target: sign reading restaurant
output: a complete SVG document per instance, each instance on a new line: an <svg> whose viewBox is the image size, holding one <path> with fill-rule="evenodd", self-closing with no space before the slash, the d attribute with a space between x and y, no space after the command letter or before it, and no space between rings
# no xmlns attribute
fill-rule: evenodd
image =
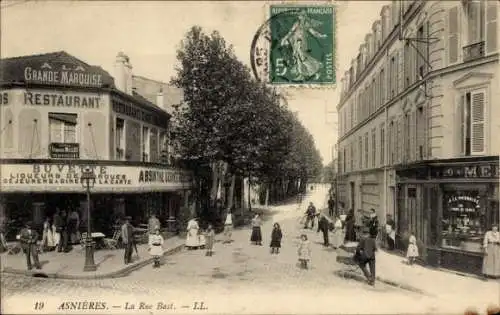
<svg viewBox="0 0 500 315"><path fill-rule="evenodd" d="M189 188L190 182L190 176L185 172L181 170L161 168L147 168L132 166L109 166L58 164L0 164L0 170L2 191L7 192L60 191L66 191L70 192L83 191L83 187L80 179L82 172L85 168L90 167L96 176L93 190L97 192L110 192L165 191Z"/></svg>
<svg viewBox="0 0 500 315"><path fill-rule="evenodd" d="M102 76L103 75L89 72L81 65L64 65L59 69L46 62L38 69L31 67L24 68L24 78L26 82L62 85L72 85L92 87L102 87Z"/></svg>

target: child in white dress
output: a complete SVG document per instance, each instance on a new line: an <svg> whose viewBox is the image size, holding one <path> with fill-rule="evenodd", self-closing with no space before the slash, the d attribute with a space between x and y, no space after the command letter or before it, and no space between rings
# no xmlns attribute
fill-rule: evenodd
<svg viewBox="0 0 500 315"><path fill-rule="evenodd" d="M409 238L409 242L406 256L408 260L408 264L412 266L414 262L419 255L416 239L416 238L412 233Z"/></svg>
<svg viewBox="0 0 500 315"><path fill-rule="evenodd" d="M150 235L149 242L149 248L150 256L151 254L154 258L153 268L156 268L160 266L160 258L163 254L163 250L162 246L164 242L164 240L158 228L156 228L154 234Z"/></svg>

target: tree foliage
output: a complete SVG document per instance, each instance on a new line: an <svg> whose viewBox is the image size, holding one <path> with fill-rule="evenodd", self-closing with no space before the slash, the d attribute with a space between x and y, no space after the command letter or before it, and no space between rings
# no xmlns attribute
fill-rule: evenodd
<svg viewBox="0 0 500 315"><path fill-rule="evenodd" d="M272 89L254 80L248 68L235 57L232 47L216 32L206 35L200 27L195 26L186 35L176 55L180 65L176 70L176 74L170 83L184 90L184 104L175 110L173 127L177 153L194 168L220 161L227 163L232 174L255 178L268 183L272 182L279 178L307 179L315 176L321 172L321 159L311 136L294 114L281 104L279 95Z"/></svg>

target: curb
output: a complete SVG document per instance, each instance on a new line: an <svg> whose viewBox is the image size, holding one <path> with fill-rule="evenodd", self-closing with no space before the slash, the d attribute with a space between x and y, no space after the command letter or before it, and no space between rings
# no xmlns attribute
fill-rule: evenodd
<svg viewBox="0 0 500 315"><path fill-rule="evenodd" d="M125 277L132 272L143 267L152 263L155 258L151 257L121 269L120 270L98 275L71 275L59 273L45 273L42 271L28 271L17 269L7 267L2 270L2 273L15 274L34 277L39 277L55 279L78 280L89 280L104 279ZM163 257L169 256L181 251L185 245L181 244L167 250L163 253Z"/></svg>
<svg viewBox="0 0 500 315"><path fill-rule="evenodd" d="M432 296L432 294L426 292L420 289L407 285L395 282L395 281L385 279L378 277L376 277L377 282L378 281L397 288L416 293L428 296ZM341 277L355 280L359 281L364 282L366 281L364 276L355 272L345 271L340 270L335 272L335 274Z"/></svg>

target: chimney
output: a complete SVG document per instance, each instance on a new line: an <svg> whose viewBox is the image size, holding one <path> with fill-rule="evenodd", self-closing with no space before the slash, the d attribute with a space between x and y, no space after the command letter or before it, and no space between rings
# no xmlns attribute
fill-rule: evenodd
<svg viewBox="0 0 500 315"><path fill-rule="evenodd" d="M132 66L128 57L127 55L126 58L126 65L125 63L126 71L126 83L127 81L126 90L127 94L132 95L133 95L133 83L132 76L133 78L132 71Z"/></svg>
<svg viewBox="0 0 500 315"><path fill-rule="evenodd" d="M119 52L116 57L115 61L114 70L115 86L116 84L117 89L123 92L127 92L127 74L126 65L128 57L122 52Z"/></svg>
<svg viewBox="0 0 500 315"><path fill-rule="evenodd" d="M156 101L156 105L159 107L164 108L164 102L163 93L163 89L161 86L160 89L158 93L157 94Z"/></svg>

